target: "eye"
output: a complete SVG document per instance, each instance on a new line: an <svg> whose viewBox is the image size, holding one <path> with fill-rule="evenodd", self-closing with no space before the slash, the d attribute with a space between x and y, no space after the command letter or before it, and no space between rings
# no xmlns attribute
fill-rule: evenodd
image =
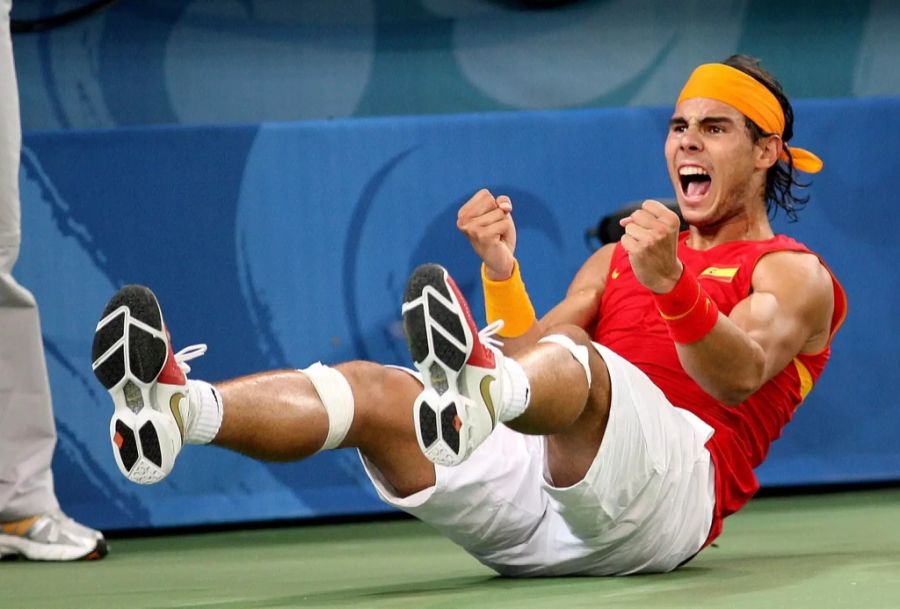
<svg viewBox="0 0 900 609"><path fill-rule="evenodd" d="M674 124L676 125L672 125L670 129L672 133L682 133L686 130L686 126L682 124Z"/></svg>
<svg viewBox="0 0 900 609"><path fill-rule="evenodd" d="M725 133L725 130L720 126L715 125L711 125L708 130L710 134L720 134Z"/></svg>

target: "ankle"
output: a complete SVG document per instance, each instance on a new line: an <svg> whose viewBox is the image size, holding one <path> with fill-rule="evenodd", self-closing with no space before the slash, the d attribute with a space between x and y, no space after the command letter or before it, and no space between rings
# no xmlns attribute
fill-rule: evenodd
<svg viewBox="0 0 900 609"><path fill-rule="evenodd" d="M503 377L503 389L500 401L500 408L498 414L498 419L503 422L510 421L522 415L529 407L531 395L530 382L524 370L519 363L510 358L504 358L501 364L501 373Z"/></svg>
<svg viewBox="0 0 900 609"><path fill-rule="evenodd" d="M222 397L218 390L211 384L203 381L195 380L188 380L188 406L184 422L184 444L206 444L211 442L216 436L220 428L223 417Z"/></svg>

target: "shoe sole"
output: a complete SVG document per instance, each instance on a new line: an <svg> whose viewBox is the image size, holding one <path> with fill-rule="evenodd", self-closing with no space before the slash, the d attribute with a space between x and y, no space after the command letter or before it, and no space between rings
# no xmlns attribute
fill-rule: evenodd
<svg viewBox="0 0 900 609"><path fill-rule="evenodd" d="M169 348L159 304L154 294L147 287L131 285L121 289L110 299L97 325L92 346L93 372L113 398L115 409L110 425L111 439L120 469L127 478L138 483L150 483L158 481L166 475L161 469L162 457L158 432L152 421L138 417L149 401L149 394L165 364Z"/></svg>
<svg viewBox="0 0 900 609"><path fill-rule="evenodd" d="M450 284L452 280L442 266L430 264L421 266L414 271L407 283L402 310L404 328L409 348L415 366L421 373L425 387L414 403L414 423L419 444L424 455L433 463L446 466L456 466L468 457L468 408L472 403L458 392L458 379L473 349L472 332L465 320L460 303Z"/></svg>
<svg viewBox="0 0 900 609"><path fill-rule="evenodd" d="M33 561L79 561L100 560L108 554L108 547L104 539L98 539L94 547L88 550L83 547L69 546L62 544L41 543L20 537L0 534L0 560L7 561L22 559Z"/></svg>

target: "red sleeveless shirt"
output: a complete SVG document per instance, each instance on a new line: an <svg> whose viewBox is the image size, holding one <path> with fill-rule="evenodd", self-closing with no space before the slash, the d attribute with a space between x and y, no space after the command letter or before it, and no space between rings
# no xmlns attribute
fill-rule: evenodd
<svg viewBox="0 0 900 609"><path fill-rule="evenodd" d="M612 349L643 371L665 394L672 404L692 412L716 430L707 444L715 467L716 508L708 543L721 533L723 518L739 510L760 488L754 470L766 457L770 444L778 437L823 370L830 354L830 344L818 354L800 354L784 369L738 406L723 404L707 393L685 372L678 358L675 346L658 312L650 291L638 282L632 270L627 254L621 245L616 245L602 298L594 340ZM803 245L781 234L764 241L733 241L701 252L685 245L690 232L684 231L679 238L678 255L683 264L694 273L724 315L729 315L734 306L750 294L752 273L757 263L764 254L779 251L811 252ZM844 290L833 275L834 311L831 327L832 338L844 318L847 309Z"/></svg>

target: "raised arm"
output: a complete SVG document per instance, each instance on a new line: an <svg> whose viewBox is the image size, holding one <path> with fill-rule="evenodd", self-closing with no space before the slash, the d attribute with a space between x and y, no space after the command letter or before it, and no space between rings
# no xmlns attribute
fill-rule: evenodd
<svg viewBox="0 0 900 609"><path fill-rule="evenodd" d="M834 304L832 282L828 272L814 255L795 252L778 252L762 257L752 276L753 293L735 306L729 317L719 313L701 337L676 343L679 358L686 372L706 391L726 404L738 405L785 367L799 353L816 353L827 345ZM684 268L677 256L677 216L658 202L648 201L625 222L626 236L621 240L639 281L657 295L669 295L683 277ZM702 296L697 302L700 307L707 306Z"/></svg>
<svg viewBox="0 0 900 609"><path fill-rule="evenodd" d="M486 282L509 282L517 263L514 256L516 241L515 226L512 217L512 203L508 197L502 195L495 198L488 190L482 189L460 208L457 226L467 237L478 255L482 258ZM599 308L599 301L605 285L614 246L608 244L593 254L580 269L573 280L564 299L542 318L510 335L508 328L499 332L504 342L504 352L510 354L537 341L548 327L562 323L572 323L587 329L594 325Z"/></svg>

